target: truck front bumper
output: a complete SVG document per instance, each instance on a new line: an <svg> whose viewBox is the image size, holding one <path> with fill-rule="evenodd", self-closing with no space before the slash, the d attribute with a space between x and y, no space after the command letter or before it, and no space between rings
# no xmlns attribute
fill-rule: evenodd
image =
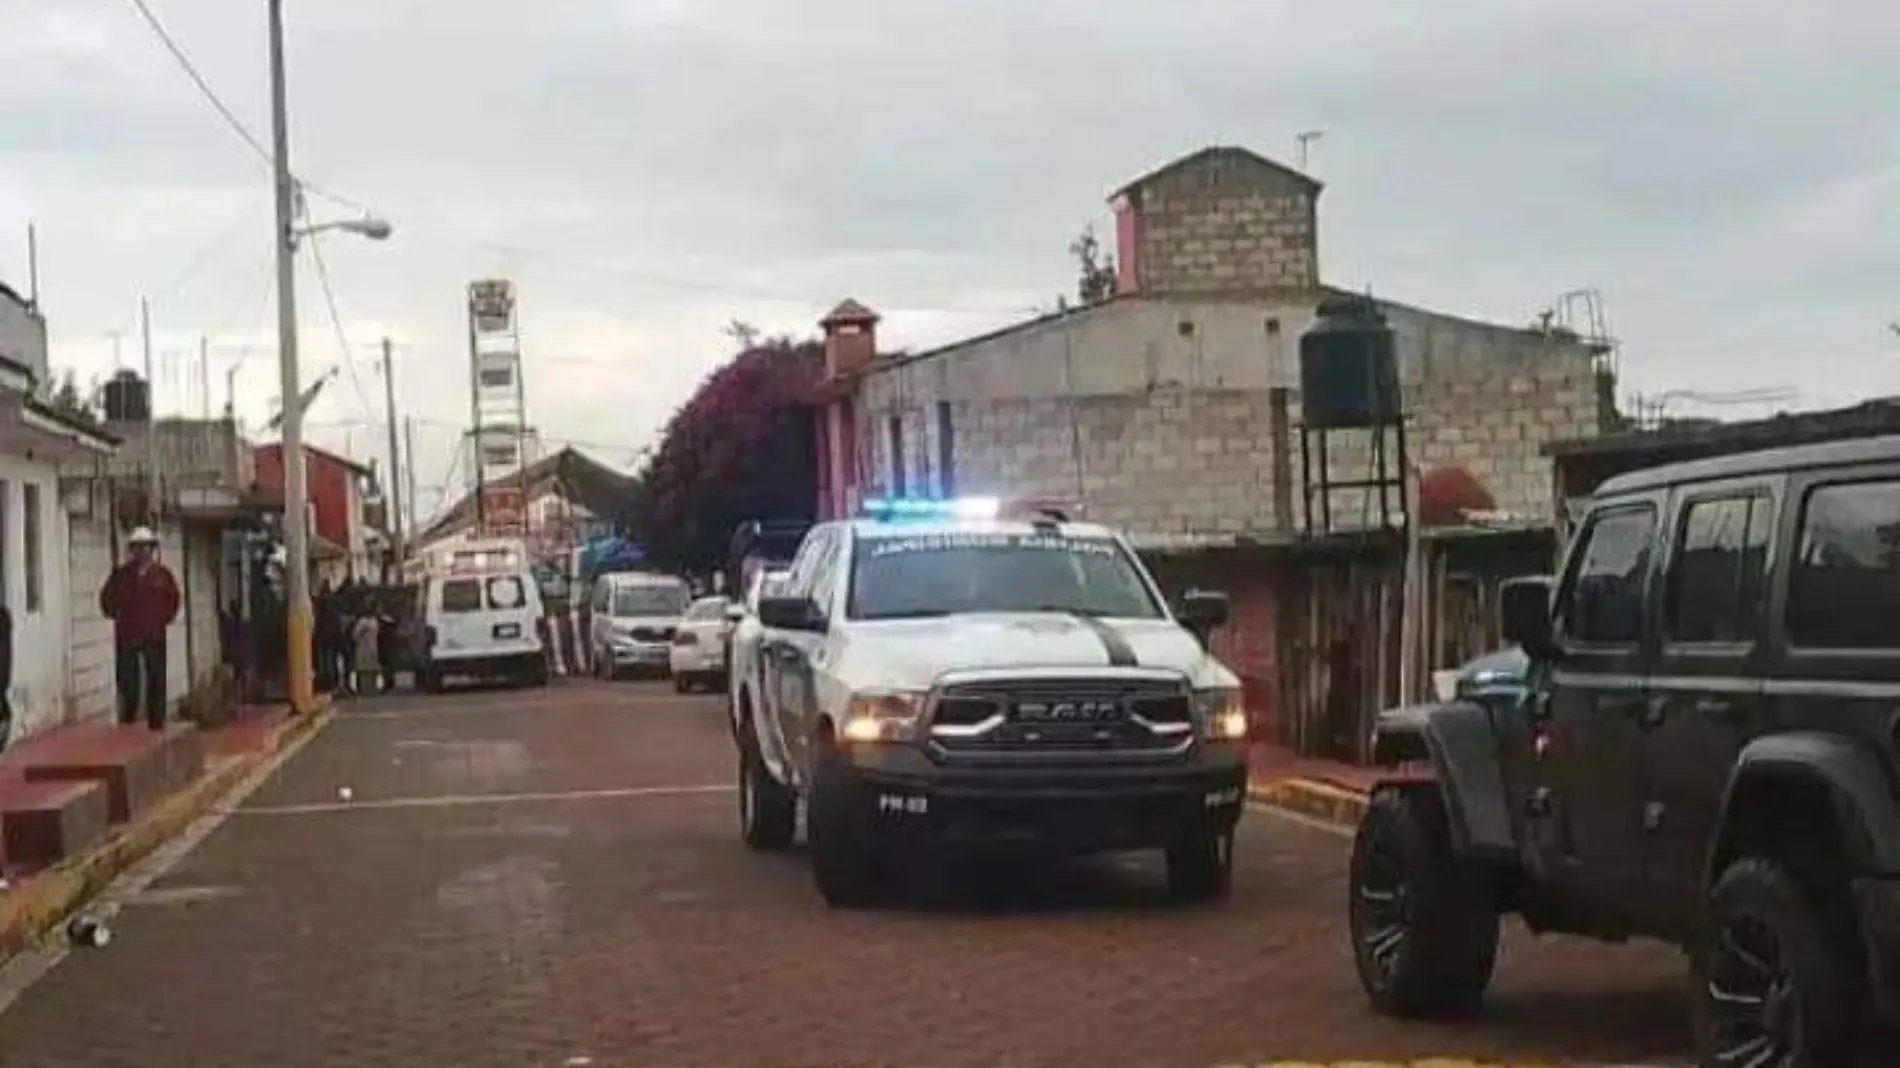
<svg viewBox="0 0 1900 1068"><path fill-rule="evenodd" d="M1041 853L1080 854L1165 847L1195 834L1232 830L1244 809L1248 771L1241 745L1206 745L1182 763L1115 766L954 767L934 764L915 749L884 746L849 748L847 789L864 831L881 842L904 846L1028 850Z"/></svg>

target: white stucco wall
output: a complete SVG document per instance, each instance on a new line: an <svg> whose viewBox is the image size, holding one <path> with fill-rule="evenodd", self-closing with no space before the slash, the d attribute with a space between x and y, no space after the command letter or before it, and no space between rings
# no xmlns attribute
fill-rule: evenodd
<svg viewBox="0 0 1900 1068"><path fill-rule="evenodd" d="M14 456L0 456L0 513L5 530L0 535L0 585L14 621L13 678L9 696L15 715L13 737L19 738L57 724L65 719L69 655L68 640L68 566L64 547L67 542L65 516L59 500L56 470L52 465ZM37 487L42 584L37 604L28 597L26 499L28 486Z"/></svg>
<svg viewBox="0 0 1900 1068"><path fill-rule="evenodd" d="M103 515L68 517L70 540L68 555L71 581L68 625L70 640L68 699L69 717L77 719L112 715L115 705L112 623L99 612L98 595L113 565L110 519Z"/></svg>

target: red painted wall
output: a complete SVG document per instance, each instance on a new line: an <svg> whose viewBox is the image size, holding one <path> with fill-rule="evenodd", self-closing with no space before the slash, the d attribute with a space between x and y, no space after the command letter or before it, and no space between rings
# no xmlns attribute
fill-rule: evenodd
<svg viewBox="0 0 1900 1068"><path fill-rule="evenodd" d="M321 538L346 548L350 543L349 516L349 486L356 473L340 459L319 451L306 449L306 485L313 506L315 531ZM283 499L283 469L281 444L273 443L254 447L253 454L256 479L260 492L268 499L280 503Z"/></svg>

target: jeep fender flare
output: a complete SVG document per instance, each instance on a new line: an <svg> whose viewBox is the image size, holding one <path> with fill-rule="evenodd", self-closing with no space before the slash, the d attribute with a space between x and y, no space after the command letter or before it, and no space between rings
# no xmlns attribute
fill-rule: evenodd
<svg viewBox="0 0 1900 1068"><path fill-rule="evenodd" d="M1900 801L1896 801L1893 781L1878 754L1865 745L1843 736L1812 731L1765 735L1745 745L1734 766L1723 793L1720 820L1709 849L1705 877L1713 880L1732 832L1736 797L1747 789L1779 781L1824 788L1840 835L1840 852L1860 873L1900 875Z"/></svg>
<svg viewBox="0 0 1900 1068"><path fill-rule="evenodd" d="M1488 710L1466 701L1392 709L1381 716L1375 741L1375 754L1387 760L1428 759L1446 812L1453 845L1460 854L1503 859L1517 858L1517 842L1496 741Z"/></svg>

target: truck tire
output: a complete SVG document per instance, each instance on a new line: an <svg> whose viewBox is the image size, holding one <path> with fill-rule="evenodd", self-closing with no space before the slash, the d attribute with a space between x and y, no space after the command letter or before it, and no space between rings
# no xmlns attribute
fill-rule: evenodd
<svg viewBox="0 0 1900 1068"><path fill-rule="evenodd" d="M815 884L828 905L835 908L860 908L875 904L881 897L885 881L875 852L858 821L854 786L835 747L826 740L813 769L807 808L808 836Z"/></svg>
<svg viewBox="0 0 1900 1068"><path fill-rule="evenodd" d="M1226 897L1231 889L1232 881L1234 831L1200 827L1186 835L1166 851L1169 897L1176 902L1198 902Z"/></svg>
<svg viewBox="0 0 1900 1068"><path fill-rule="evenodd" d="M1443 1019L1470 1015L1479 1009L1495 964L1500 925L1490 883L1481 869L1453 852L1441 801L1432 790L1381 789L1374 794L1355 837L1349 877L1349 922L1354 960L1363 989L1377 1012L1404 1018Z"/></svg>
<svg viewBox="0 0 1900 1068"><path fill-rule="evenodd" d="M739 745L739 801L742 836L746 845L755 851L780 851L789 847L795 837L797 808L795 794L773 778L748 738Z"/></svg>
<svg viewBox="0 0 1900 1068"><path fill-rule="evenodd" d="M1737 1057L1733 1050L1744 1045L1765 1056L1763 1063L1835 1068L1849 1063L1861 1026L1863 962L1853 953L1859 936L1841 921L1852 914L1829 916L1816 888L1808 888L1784 865L1762 856L1742 856L1719 875L1710 895L1706 942L1695 955L1694 1032L1702 1064L1750 1061L1748 1051ZM1852 907L1840 900L1835 909Z"/></svg>

